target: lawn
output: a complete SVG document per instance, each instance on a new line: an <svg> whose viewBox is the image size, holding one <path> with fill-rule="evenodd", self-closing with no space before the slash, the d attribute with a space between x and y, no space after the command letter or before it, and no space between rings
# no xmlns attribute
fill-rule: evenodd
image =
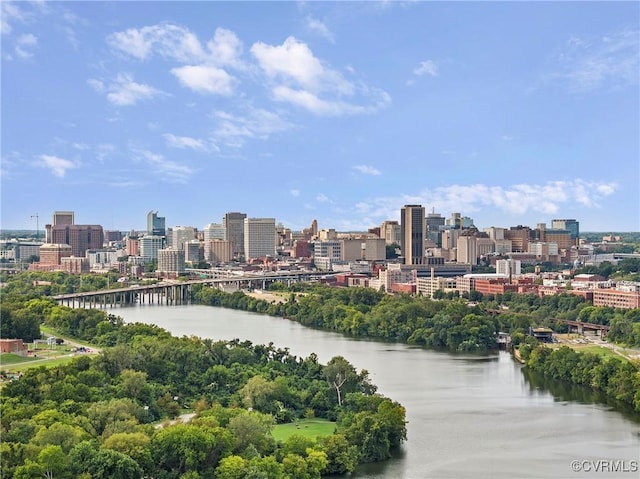
<svg viewBox="0 0 640 479"><path fill-rule="evenodd" d="M10 364L5 363L5 354L3 354L1 359L2 370L13 372L23 371L30 368L42 366L51 367L67 363L73 360L75 356L69 355L65 355L58 357L53 356L47 357L20 357L21 361L17 361Z"/></svg>
<svg viewBox="0 0 640 479"><path fill-rule="evenodd" d="M278 441L284 441L294 434L298 434L313 438L320 436L328 436L334 433L336 423L325 419L317 418L311 419L303 419L293 423L279 424L275 426L272 432L273 437Z"/></svg>
<svg viewBox="0 0 640 479"><path fill-rule="evenodd" d="M582 352L594 354L605 357L615 357L619 359L625 361L629 361L625 357L606 347L595 345L587 346L574 348L578 351Z"/></svg>
<svg viewBox="0 0 640 479"><path fill-rule="evenodd" d="M30 361L37 360L37 358L29 357L22 356L10 353L5 353L0 355L0 365L3 366L26 362Z"/></svg>

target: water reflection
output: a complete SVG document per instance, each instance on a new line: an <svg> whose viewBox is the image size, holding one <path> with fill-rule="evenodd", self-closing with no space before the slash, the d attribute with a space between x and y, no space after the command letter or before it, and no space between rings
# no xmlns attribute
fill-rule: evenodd
<svg viewBox="0 0 640 479"><path fill-rule="evenodd" d="M638 414L614 411L602 395L586 389L540 378L527 371L507 353L479 354L441 352L403 344L348 338L335 333L307 328L291 321L239 311L194 305L188 306L150 306L116 309L125 321L153 323L170 331L175 335L192 335L216 339L240 338L258 344L274 343L278 347L287 347L295 355L305 357L314 352L323 364L336 355L344 355L357 369L367 369L380 392L398 401L407 409L408 441L386 462L361 466L355 475L358 479L489 478L493 479L552 478L577 477L570 469L571 461L585 459L637 459L640 448L639 418ZM613 476L598 473L598 478Z"/></svg>
<svg viewBox="0 0 640 479"><path fill-rule="evenodd" d="M582 404L599 405L619 412L629 419L634 421L640 423L640 413L636 412L629 404L612 399L603 393L584 386L576 385L553 379L548 378L527 368L522 368L522 375L531 393L544 393L548 392L552 394L555 401L564 402L577 402Z"/></svg>

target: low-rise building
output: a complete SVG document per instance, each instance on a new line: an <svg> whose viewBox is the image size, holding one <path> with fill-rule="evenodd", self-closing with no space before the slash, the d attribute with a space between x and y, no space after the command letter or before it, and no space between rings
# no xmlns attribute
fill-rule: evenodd
<svg viewBox="0 0 640 479"><path fill-rule="evenodd" d="M599 288L593 290L593 306L606 306L614 308L629 309L640 308L640 292L627 289L610 288L606 289Z"/></svg>

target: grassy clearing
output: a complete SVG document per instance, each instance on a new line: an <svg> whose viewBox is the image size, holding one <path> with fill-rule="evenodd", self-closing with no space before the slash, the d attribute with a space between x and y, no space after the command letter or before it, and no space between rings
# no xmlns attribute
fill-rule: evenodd
<svg viewBox="0 0 640 479"><path fill-rule="evenodd" d="M628 361L628 359L609 348L603 346L594 345L590 346L575 347L575 349L580 352L586 352L600 356L605 357L615 357L624 361Z"/></svg>
<svg viewBox="0 0 640 479"><path fill-rule="evenodd" d="M291 436L295 434L302 435L306 437L315 438L319 436L328 436L333 434L335 429L336 423L325 419L317 418L311 419L303 419L293 423L279 424L275 426L272 432L273 437L278 441L285 441Z"/></svg>
<svg viewBox="0 0 640 479"><path fill-rule="evenodd" d="M582 344L562 343L552 345L553 349L556 349L562 346L567 346L573 349L578 352L594 354L600 356L604 358L610 357L614 357L619 359L623 361L629 361L629 358L622 354L608 347L595 344Z"/></svg>
<svg viewBox="0 0 640 479"><path fill-rule="evenodd" d="M44 358L39 356L36 358L31 357L27 358L22 358L23 361L8 365L4 361L4 356L2 359L2 370L10 372L19 372L31 368L43 366L48 367L56 366L70 362L75 357L71 355L63 355L65 356Z"/></svg>
<svg viewBox="0 0 640 479"><path fill-rule="evenodd" d="M17 364L18 363L28 362L30 361L37 360L37 358L29 357L22 356L10 353L5 353L0 355L0 366L4 367L4 366Z"/></svg>

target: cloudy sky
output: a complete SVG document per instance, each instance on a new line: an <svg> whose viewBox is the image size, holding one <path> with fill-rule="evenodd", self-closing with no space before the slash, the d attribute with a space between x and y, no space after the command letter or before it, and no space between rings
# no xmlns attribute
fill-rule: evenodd
<svg viewBox="0 0 640 479"><path fill-rule="evenodd" d="M2 228L35 228L51 221L54 210L74 210L77 224L101 224L107 229L145 229L147 211L157 210L169 226L188 225L200 228L220 220L226 211L241 211L252 217L272 217L294 230L308 226L315 217L321 229L360 230L396 219L403 204L420 204L448 218L453 211L472 217L477 227L550 224L553 218L576 218L584 231L640 231L639 3L631 2L2 2L1 166Z"/></svg>

